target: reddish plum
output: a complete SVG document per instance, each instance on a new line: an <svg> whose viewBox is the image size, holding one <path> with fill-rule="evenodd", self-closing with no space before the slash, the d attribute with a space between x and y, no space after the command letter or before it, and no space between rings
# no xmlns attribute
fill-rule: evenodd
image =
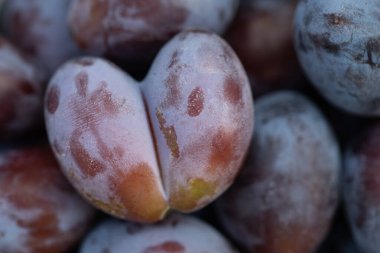
<svg viewBox="0 0 380 253"><path fill-rule="evenodd" d="M2 151L0 155L0 252L35 253L65 252L76 243L83 235L95 211L78 196L59 170L58 164L49 148L36 146L9 151Z"/></svg>

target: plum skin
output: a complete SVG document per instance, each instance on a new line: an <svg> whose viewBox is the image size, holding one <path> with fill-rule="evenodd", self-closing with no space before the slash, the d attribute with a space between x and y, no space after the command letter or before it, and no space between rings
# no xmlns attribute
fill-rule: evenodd
<svg viewBox="0 0 380 253"><path fill-rule="evenodd" d="M87 200L98 208L116 217L142 222L153 222L164 218L169 209L190 212L198 210L211 202L224 192L232 183L244 159L253 131L253 102L248 80L239 60L227 43L214 34L198 30L188 30L177 35L161 50L146 78L139 83L113 64L101 58L91 57L78 58L68 62L59 69L50 82L45 97L45 119L50 143L66 175L74 186ZM101 77L100 72L106 73Z"/></svg>
<svg viewBox="0 0 380 253"><path fill-rule="evenodd" d="M377 14L380 10L380 5L373 1L366 0L362 1L346 0L329 1L313 0L299 1L296 11L294 38L297 55L306 74L312 83L328 101L339 108L351 113L363 116L376 116L380 114L378 80L380 74L378 61L380 54L380 33L378 29L380 22Z"/></svg>

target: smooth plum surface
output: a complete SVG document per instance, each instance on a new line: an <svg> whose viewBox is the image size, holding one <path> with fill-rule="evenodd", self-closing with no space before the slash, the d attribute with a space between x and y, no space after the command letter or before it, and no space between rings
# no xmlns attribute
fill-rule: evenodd
<svg viewBox="0 0 380 253"><path fill-rule="evenodd" d="M177 214L173 214L165 220L151 225L143 225L119 221L110 219L103 222L89 234L83 243L80 252L83 253L116 253L123 252L148 253L237 253L220 233L208 224L194 217L186 216Z"/></svg>

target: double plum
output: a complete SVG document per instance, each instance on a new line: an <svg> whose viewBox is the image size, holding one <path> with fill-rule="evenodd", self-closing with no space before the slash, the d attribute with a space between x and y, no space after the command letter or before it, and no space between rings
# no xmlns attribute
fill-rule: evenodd
<svg viewBox="0 0 380 253"><path fill-rule="evenodd" d="M228 45L216 35L200 31L186 31L177 35L160 51L148 75L140 84L114 65L99 58L79 58L69 62L59 69L52 79L47 90L45 104L45 119L50 142L64 172L79 192L93 204L104 211L121 218L144 222L152 222L162 219L170 208L186 212L198 210L216 198L231 185L247 151L253 130L253 102L247 77L237 57Z"/></svg>

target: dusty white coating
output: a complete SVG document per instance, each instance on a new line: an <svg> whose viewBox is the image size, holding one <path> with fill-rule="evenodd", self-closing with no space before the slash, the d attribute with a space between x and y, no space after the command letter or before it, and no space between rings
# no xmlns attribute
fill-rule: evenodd
<svg viewBox="0 0 380 253"><path fill-rule="evenodd" d="M122 175L131 172L142 163L146 163L153 172L156 189L166 202L167 195L172 207L187 211L198 209L209 203L229 187L240 167L252 136L253 126L253 102L249 84L242 66L234 53L228 45L215 34L196 31L187 31L178 35L162 50L145 80L140 84L112 65L98 58L81 58L72 61L61 67L50 82L45 99L45 116L49 139L54 149L56 155L69 179L80 192L95 205L109 212L104 206L120 207L122 203L117 191L118 185L117 181ZM119 217L128 217L128 209L126 214L111 213ZM98 94L101 88L103 95L93 98L94 94ZM152 130L148 124L148 118L152 123ZM127 182L124 189L128 189Z"/></svg>
<svg viewBox="0 0 380 253"><path fill-rule="evenodd" d="M380 245L380 237L378 232L380 227L379 214L380 216L380 205L377 199L373 199L373 196L377 196L378 190L378 177L376 172L378 169L378 162L376 157L371 157L362 149L357 150L354 152L351 147L346 150L344 158L344 199L345 207L348 218L355 241L363 252L374 253L378 253ZM376 139L376 136L371 136L370 138ZM359 140L364 146L363 140Z"/></svg>
<svg viewBox="0 0 380 253"><path fill-rule="evenodd" d="M21 210L15 207L10 203L7 200L4 196L1 196L0 201L0 250L7 252L15 251L20 252L27 252L28 250L26 243L29 231L29 229L21 227L17 223L17 219L23 218L24 219L29 219L33 220L37 216L39 211L38 209L30 210Z"/></svg>
<svg viewBox="0 0 380 253"><path fill-rule="evenodd" d="M0 56L0 70L9 72L16 76L18 75L24 77L25 75L26 79L33 79L34 76L36 71L31 65L31 64L27 62L25 58L23 58L17 50L6 41L3 39L1 39Z"/></svg>
<svg viewBox="0 0 380 253"><path fill-rule="evenodd" d="M19 150L8 152L3 152L0 157L4 161L0 166L0 252L37 253L36 249L46 249L58 247L62 249L70 247L80 237L92 216L94 210L79 197L69 185L60 172L57 164L55 163L48 165L38 159L48 159L50 162L53 156L48 149L36 151ZM34 181L30 181L28 173L33 173L35 177ZM40 232L46 230L50 232L46 234Z"/></svg>
<svg viewBox="0 0 380 253"><path fill-rule="evenodd" d="M236 183L228 193L217 202L219 215L222 222L230 235L246 248L260 247L260 245L273 244L275 239L260 231L273 231L268 234L274 236L283 233L304 233L310 230L316 233L311 241L310 249L315 247L324 238L336 206L338 193L338 180L340 168L340 157L338 145L329 126L323 116L313 104L301 95L291 92L278 92L262 97L256 104L255 131L251 148L248 157L248 161ZM310 237L302 234L295 235L300 241L303 235L305 240L310 240ZM294 224L299 224L301 231L287 230L294 228ZM259 230L259 226L268 230ZM257 225L257 229L251 227Z"/></svg>
<svg viewBox="0 0 380 253"><path fill-rule="evenodd" d="M111 253L128 252L144 253L167 252L196 253L201 253L205 252L212 253L236 253L237 251L233 250L226 239L217 231L209 225L204 222L193 217L180 215L171 215L165 221L152 225L140 225L113 220L107 220L102 223L89 234L83 243L80 252L83 253L96 253L107 252ZM164 245L168 248L165 252L165 246L159 250L159 245ZM172 247L172 251L168 250Z"/></svg>
<svg viewBox="0 0 380 253"><path fill-rule="evenodd" d="M154 147L141 94L137 83L115 66L106 61L95 58L84 58L92 63L88 66L84 66L80 63L73 61L69 62L59 69L50 82L46 96L47 104L49 99L49 88L58 87L59 91L59 101L56 111L52 114L45 106L45 117L50 143L58 143L55 153L65 173L77 189L87 198L109 204L121 204L119 196L111 188L113 184L112 180L118 180L124 175L134 170L140 163L147 163L155 176L154 180L158 191L165 198L162 186L160 182L160 174L156 160ZM91 161L100 161L101 165L100 171L91 176L82 171L78 159L73 156L77 151L73 144L77 139L84 149L78 151L89 153ZM79 94L77 77L84 74L88 78L86 95L83 97ZM95 97L98 90L103 87L108 95ZM108 112L106 107L114 107L107 102L114 103L116 112ZM91 162L84 157L85 162L89 167Z"/></svg>
<svg viewBox="0 0 380 253"><path fill-rule="evenodd" d="M70 25L77 37L85 38L86 43L89 43L89 51L95 53L104 54L107 48L112 48L120 44L127 42L143 42L168 40L174 34L186 28L195 28L208 30L219 34L223 33L235 14L238 4L238 0L185 0L175 1L171 0L149 1L145 3L135 3L131 1L110 0L104 1L81 1L73 0L69 14ZM92 36L88 37L78 29L78 23L80 27L86 24L90 24L91 29L98 30ZM99 14L104 16L98 24L91 23L94 9Z"/></svg>
<svg viewBox="0 0 380 253"><path fill-rule="evenodd" d="M7 41L0 37L0 95L1 99L6 100L12 103L7 105L7 109L12 106L14 110L14 116L1 127L7 131L14 132L20 132L26 130L35 124L42 110L43 82L42 84L43 74L38 69L27 60L10 44ZM23 86L26 83L31 86L32 92L23 92Z"/></svg>
<svg viewBox="0 0 380 253"><path fill-rule="evenodd" d="M380 114L378 81L380 76L379 65L380 52L379 47L380 29L380 20L377 15L380 11L380 6L377 1L367 0L360 1L350 0L323 1L318 0L299 1L295 16L295 31L294 36L298 57L305 72L314 85L329 102L351 113L376 116Z"/></svg>
<svg viewBox="0 0 380 253"><path fill-rule="evenodd" d="M159 53L147 77L143 82L142 87L144 95L148 102L148 107L158 147L158 152L165 188L169 197L177 186L187 187L191 179L200 178L208 182L216 182L216 195L205 197L206 202L217 197L228 187L239 168L250 141L253 129L253 101L248 80L239 60L227 44L216 35L198 32L183 32L172 39ZM218 164L216 168L210 168L214 142L223 141L224 137L227 142L222 142L220 149L232 144L233 156L228 164ZM178 152L173 151L174 147L169 147L167 138L161 127L171 128L175 133ZM226 82L233 79L232 87L237 87L236 101L231 102L225 95ZM191 99L202 100L202 106L197 106L199 102L191 103ZM160 124L159 112L165 120L165 124ZM219 130L222 136L215 136Z"/></svg>
<svg viewBox="0 0 380 253"><path fill-rule="evenodd" d="M50 74L51 74L63 63L70 58L79 55L80 51L74 42L69 32L67 20L67 11L71 0L51 0L47 1L41 0L13 0L8 2L4 11L4 25L6 31L14 42L28 53L37 61L43 64ZM14 25L17 19L21 27Z"/></svg>

